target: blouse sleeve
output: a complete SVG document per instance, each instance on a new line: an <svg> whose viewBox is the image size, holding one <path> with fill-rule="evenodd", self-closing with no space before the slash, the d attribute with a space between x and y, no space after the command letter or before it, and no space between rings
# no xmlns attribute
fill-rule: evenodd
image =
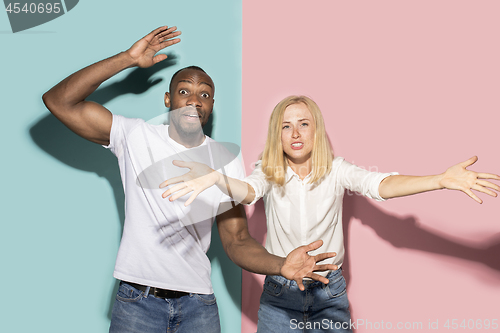
<svg viewBox="0 0 500 333"><path fill-rule="evenodd" d="M346 189L359 193L367 197L379 201L383 201L387 200L380 196L379 190L379 186L382 180L391 175L398 175L398 172L384 173L368 171L355 165L343 160L339 168L338 174L337 174L339 183Z"/></svg>
<svg viewBox="0 0 500 333"><path fill-rule="evenodd" d="M247 204L252 205L265 195L269 190L271 186L265 175L263 171L262 172L261 160L255 163L255 168L252 173L252 174L242 180L249 184L253 188L255 193L255 197L253 201Z"/></svg>

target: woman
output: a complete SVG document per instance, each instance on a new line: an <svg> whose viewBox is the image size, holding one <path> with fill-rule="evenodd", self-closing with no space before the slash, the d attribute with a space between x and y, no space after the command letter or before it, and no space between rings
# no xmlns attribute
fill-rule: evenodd
<svg viewBox="0 0 500 333"><path fill-rule="evenodd" d="M482 202L470 189L476 190L492 196L498 196L493 190L500 191L500 186L482 179L500 179L497 175L473 172L465 169L476 161L477 156L451 167L443 174L432 176L403 176L396 173L385 173L369 172L347 162L341 157L334 158L326 133L322 115L315 102L305 96L290 96L281 101L274 109L270 120L267 139L262 158L251 175L242 181L226 177L204 165L190 162L175 162L178 166L191 168L190 172L180 177L170 179L160 185L162 187L181 182L164 193L163 197L171 196L172 201L192 191L191 197L186 201L186 205L190 204L200 192L214 184L241 203L252 204L262 197L264 198L268 232L265 248L271 253L280 256L285 256L295 248L317 239L325 241L321 251L338 253L336 257L329 259L324 262L341 267L344 255L342 224L342 200L345 188L380 201L390 198L445 188L462 191L478 202ZM259 312L258 332L294 332L298 328L308 328L311 332L325 330L340 332L351 332L349 327L350 315L344 280L340 269L327 272L317 272L329 280L328 285L313 280L296 283L279 276L266 276Z"/></svg>

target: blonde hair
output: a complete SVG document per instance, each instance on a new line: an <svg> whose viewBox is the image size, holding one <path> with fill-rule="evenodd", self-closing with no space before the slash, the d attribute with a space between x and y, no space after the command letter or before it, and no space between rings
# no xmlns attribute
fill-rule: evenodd
<svg viewBox="0 0 500 333"><path fill-rule="evenodd" d="M285 178L288 162L284 152L281 140L282 130L282 124L285 110L288 106L301 103L305 104L312 115L315 125L315 132L314 143L312 151L312 171L309 183L315 183L331 171L333 156L331 145L327 137L323 118L320 110L317 104L311 98L304 96L289 96L277 104L272 113L269 123L267 139L262 157L262 169L268 180L273 182L282 187L285 183Z"/></svg>

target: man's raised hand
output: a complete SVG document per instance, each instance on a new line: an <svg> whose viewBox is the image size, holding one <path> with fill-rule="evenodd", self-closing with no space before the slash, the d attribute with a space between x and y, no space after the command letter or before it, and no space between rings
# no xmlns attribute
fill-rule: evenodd
<svg viewBox="0 0 500 333"><path fill-rule="evenodd" d="M164 54L160 54L156 55L157 52L167 47L180 42L180 38L174 38L181 34L181 31L176 31L177 27L173 26L173 27L164 26L156 29L138 41L129 49L125 52L133 59L135 66L146 68L166 59L168 55Z"/></svg>

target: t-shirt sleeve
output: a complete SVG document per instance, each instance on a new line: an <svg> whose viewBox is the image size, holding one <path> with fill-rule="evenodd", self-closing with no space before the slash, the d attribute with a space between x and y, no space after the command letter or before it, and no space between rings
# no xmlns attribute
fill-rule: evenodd
<svg viewBox="0 0 500 333"><path fill-rule="evenodd" d="M344 160L342 160L337 173L338 181L343 187L351 191L359 193L366 197L374 199L378 201L383 201L387 200L380 196L379 190L379 186L382 180L391 175L398 175L397 172L384 173L368 171Z"/></svg>
<svg viewBox="0 0 500 333"><path fill-rule="evenodd" d="M110 134L110 145L103 145L103 147L108 149L114 154L118 157L123 156L123 151L125 147L126 138L128 133L135 127L140 124L144 122L144 120L136 118L127 118L123 116L113 114L112 123Z"/></svg>
<svg viewBox="0 0 500 333"><path fill-rule="evenodd" d="M255 193L255 197L253 201L247 204L252 205L265 195L269 190L271 185L267 179L267 178L263 171L262 172L261 160L255 163L255 168L250 176L246 177L243 181L249 184L253 188Z"/></svg>

